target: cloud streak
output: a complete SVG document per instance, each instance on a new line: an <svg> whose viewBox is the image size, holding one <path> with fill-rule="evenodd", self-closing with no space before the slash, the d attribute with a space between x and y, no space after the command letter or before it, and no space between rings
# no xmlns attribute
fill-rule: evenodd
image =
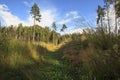
<svg viewBox="0 0 120 80"><path fill-rule="evenodd" d="M28 7L31 7L31 3L30 3L26 1L24 1L23 4Z"/></svg>
<svg viewBox="0 0 120 80"><path fill-rule="evenodd" d="M66 24L71 22L76 19L80 18L80 17L77 11L71 11L65 14L65 19L59 21L58 24Z"/></svg>

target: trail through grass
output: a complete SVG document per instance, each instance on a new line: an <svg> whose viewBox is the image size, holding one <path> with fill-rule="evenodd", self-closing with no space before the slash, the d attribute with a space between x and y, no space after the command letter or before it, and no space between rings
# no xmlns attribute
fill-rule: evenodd
<svg viewBox="0 0 120 80"><path fill-rule="evenodd" d="M0 78L1 78L0 80L73 80L71 76L68 71L68 66L66 64L65 65L61 59L60 54L56 51L58 47L54 47L54 49L50 51L48 49L48 52L46 47L42 48L41 48L39 44L38 47L36 49L35 54L37 51L37 53L41 53L42 50L43 53L42 54L40 54L40 59L37 59L37 60L32 57L29 58L29 55L28 58L29 59L25 59L26 61L30 60L30 62L28 63L24 63L26 64L18 65L20 64L18 60L17 62L17 58L18 54L12 56L14 57L11 58L15 57L14 62L13 60L14 67L9 66L6 58L3 57L7 63L2 62L0 62L4 64L0 64ZM33 50L32 52L31 50L32 54L34 54L34 49L29 47L27 48L29 48ZM24 60L24 59L20 60L20 62L22 63L26 62ZM27 55L22 54L24 55L22 56L27 56ZM46 52L45 54L44 52L45 52ZM14 63L15 61L15 65ZM45 51L44 51L44 50L45 49ZM9 57L8 58L9 60Z"/></svg>

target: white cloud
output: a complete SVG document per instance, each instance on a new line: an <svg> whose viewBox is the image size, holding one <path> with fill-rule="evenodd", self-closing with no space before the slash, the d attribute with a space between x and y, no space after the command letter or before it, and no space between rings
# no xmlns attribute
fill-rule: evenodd
<svg viewBox="0 0 120 80"><path fill-rule="evenodd" d="M82 33L83 31L83 29L81 28L76 28L78 29L74 29L66 32L65 34L69 34L78 33Z"/></svg>
<svg viewBox="0 0 120 80"><path fill-rule="evenodd" d="M80 17L77 11L72 11L68 13L66 13L66 17L74 16L72 17L74 18L79 18Z"/></svg>
<svg viewBox="0 0 120 80"><path fill-rule="evenodd" d="M79 34L83 33L83 30L87 32L89 32L92 28L88 26L88 27L75 28L75 26L70 26L72 27L70 31L70 29L66 31L65 35L66 34L70 34L77 33L81 33Z"/></svg>
<svg viewBox="0 0 120 80"><path fill-rule="evenodd" d="M25 1L22 3L26 5L24 6L31 7L31 3L30 3L26 1Z"/></svg>
<svg viewBox="0 0 120 80"><path fill-rule="evenodd" d="M65 17L67 19L64 19L58 22L58 24L65 24L71 22L76 19L80 18L80 17L77 11L71 11L67 13L66 12Z"/></svg>
<svg viewBox="0 0 120 80"><path fill-rule="evenodd" d="M50 9L52 10L48 9L50 10L45 10L41 12L42 18L40 24L40 25L45 26L49 26L54 22L56 17L57 17L57 14L55 10L53 9L54 10Z"/></svg>
<svg viewBox="0 0 120 80"><path fill-rule="evenodd" d="M21 20L18 16L14 15L10 12L8 7L4 4L0 4L0 18L2 18L4 24L5 23L4 25L8 26L11 25L18 25L19 23L23 23L23 25L33 25L33 20L31 16L29 14L29 17L25 20ZM55 10L49 9L47 10L41 11L42 18L40 23L37 22L38 25L45 26L50 26L51 25L54 20L55 22L56 14L57 14Z"/></svg>
<svg viewBox="0 0 120 80"><path fill-rule="evenodd" d="M62 20L57 23L59 24L65 24L70 22L74 19L70 18L68 19Z"/></svg>
<svg viewBox="0 0 120 80"><path fill-rule="evenodd" d="M82 33L83 31L83 29L80 28L70 31L70 33Z"/></svg>
<svg viewBox="0 0 120 80"><path fill-rule="evenodd" d="M68 26L70 27L65 30L65 33L61 33L63 34L70 34L77 33L81 33L79 34L83 33L83 30L87 31L87 32L92 29L92 28L88 26L84 27L71 26Z"/></svg>
<svg viewBox="0 0 120 80"><path fill-rule="evenodd" d="M16 25L20 23L22 23L22 22L17 16L13 15L12 14L9 10L7 6L4 4L2 5L0 5L0 16L3 20L6 25Z"/></svg>
<svg viewBox="0 0 120 80"><path fill-rule="evenodd" d="M42 14L41 21L42 22L36 22L37 24L43 26L44 27L45 26L49 26L47 27L51 26L51 25L55 20L56 16L56 12L52 10L43 10L45 11L41 11L41 16ZM27 20L28 21L23 21L25 25L33 25L33 20L32 16L29 16Z"/></svg>
<svg viewBox="0 0 120 80"><path fill-rule="evenodd" d="M5 10L5 11L9 10L7 6L4 4L2 5L0 5L0 10Z"/></svg>

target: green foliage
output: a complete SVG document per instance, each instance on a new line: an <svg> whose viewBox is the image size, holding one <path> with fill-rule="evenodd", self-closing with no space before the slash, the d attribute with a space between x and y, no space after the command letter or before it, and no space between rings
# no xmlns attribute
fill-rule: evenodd
<svg viewBox="0 0 120 80"><path fill-rule="evenodd" d="M101 23L101 26L94 30L90 30L90 28L88 32L85 31L81 34L76 33L72 34L68 34L60 35L60 34L56 32L57 28L56 24L54 21L52 25L53 30L52 30L48 27L42 27L38 25L35 24L35 20L40 22L41 17L38 5L35 2L31 9L31 13L34 19L34 26L23 26L21 22L18 26L14 26L12 25L8 27L0 27L0 75L1 80L119 80L120 78L120 37L119 33L118 35L114 34L114 32L107 32L108 29L105 27L103 27L103 23L102 21L105 14L104 10L105 9L100 6L98 6L98 11L97 9L98 16L97 23ZM108 9L108 5L109 5L115 1L113 0L105 0ZM117 11L117 18L119 15L119 2L115 7ZM67 27L64 23L61 30L62 31L64 32ZM32 39L34 39L35 43L33 45L32 43Z"/></svg>
<svg viewBox="0 0 120 80"><path fill-rule="evenodd" d="M69 66L74 66L69 69L74 73L75 79L73 80L95 80L119 80L120 76L119 78L120 62L120 46L119 42L120 40L119 36L116 36L116 35L112 33L109 35L106 31L105 29L100 27L96 31L92 30L88 33L84 33L84 37L86 37L86 39L82 39L83 34L80 36L82 37L75 41L75 40L72 41L61 47L63 48L59 49L60 53L62 53L61 55L65 62L69 64ZM77 77L76 74L74 72L78 73ZM78 68L77 69L77 70L74 69Z"/></svg>
<svg viewBox="0 0 120 80"><path fill-rule="evenodd" d="M16 28L12 27L11 29L9 27L7 28L1 28L0 31L0 74L2 75L1 79L4 80L11 80L15 79L20 80L40 80L38 79L45 80L95 80L93 79L100 80L118 80L120 75L120 60L119 56L120 52L120 45L119 41L120 41L119 35L117 36L113 33L109 34L107 33L105 28L97 28L99 29L89 31L89 33L85 32L82 34L78 34L64 35L60 36L59 34L54 31L52 31L47 27L43 28L37 25L36 28L36 36L35 40L39 42L39 41L48 42L52 41L56 41L54 44L58 43L58 41L61 43L65 41L66 38L69 42L66 41L62 47L55 52L48 51L51 49L47 49L46 45L41 43L40 44L40 45L36 43L36 44L32 45L31 42L28 41L32 39L30 35L32 31L31 31L33 27L20 27ZM10 30L13 30L15 34L11 35ZM54 37L53 39L53 35L54 33Z"/></svg>
<svg viewBox="0 0 120 80"><path fill-rule="evenodd" d="M118 19L120 16L120 1L118 0L116 0L115 8L116 10L116 15Z"/></svg>
<svg viewBox="0 0 120 80"><path fill-rule="evenodd" d="M32 39L33 37L33 43L35 41L35 37L36 31L35 33L36 27L35 29L36 23L36 21L40 22L41 17L40 10L37 4L35 2L33 6L32 6L30 14L33 15L34 20L34 24L33 35Z"/></svg>
<svg viewBox="0 0 120 80"><path fill-rule="evenodd" d="M32 14L34 19L40 22L41 17L40 12L40 10L37 4L35 2L33 6L32 6L30 14Z"/></svg>
<svg viewBox="0 0 120 80"><path fill-rule="evenodd" d="M21 23L17 26L11 26L3 28L3 27L0 28L1 32L1 37L3 36L4 33L4 37L6 35L5 39L6 38L13 39L21 41L25 41L30 42L33 40L33 30L34 30L33 26L23 26ZM40 41L48 43L50 42L56 44L58 44L58 42L60 38L60 34L55 31L50 30L50 28L46 26L44 27L42 27L38 25L36 25L35 32L35 37L34 35L35 41L36 42L40 42ZM54 38L54 43L53 41ZM2 38L0 38L2 39L4 38Z"/></svg>
<svg viewBox="0 0 120 80"><path fill-rule="evenodd" d="M64 31L67 27L64 23L61 30L61 32L65 32Z"/></svg>
<svg viewBox="0 0 120 80"><path fill-rule="evenodd" d="M100 22L101 24L101 28L103 25L102 26L103 22L102 21L105 14L104 8L103 8L99 5L98 4L97 15L98 13L97 24Z"/></svg>
<svg viewBox="0 0 120 80"><path fill-rule="evenodd" d="M6 54L8 53L10 49L9 48L9 35L8 37L6 28L2 28L1 30L0 28L0 53L3 54L3 53Z"/></svg>
<svg viewBox="0 0 120 80"><path fill-rule="evenodd" d="M56 31L57 29L57 27L55 22L53 22L52 25L53 30Z"/></svg>

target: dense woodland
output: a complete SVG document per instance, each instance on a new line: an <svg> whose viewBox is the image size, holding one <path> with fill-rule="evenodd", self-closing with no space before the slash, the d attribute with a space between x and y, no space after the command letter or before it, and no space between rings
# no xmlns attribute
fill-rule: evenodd
<svg viewBox="0 0 120 80"><path fill-rule="evenodd" d="M103 7L99 5L98 4L98 8L95 12L99 15L96 21L97 26L94 29L92 28L83 29L83 32L81 33L65 34L61 35L61 34L57 32L57 26L55 22L54 21L51 28L46 26L47 27L40 26L36 24L36 21L40 22L40 19L43 17L40 14L39 8L36 3L32 6L30 15L31 13L33 16L34 22L34 26L23 26L21 22L18 26L10 25L12 26L0 26L0 79L3 80L120 80L120 31L119 26L117 20L120 16L120 0L104 0L105 6ZM112 28L111 24L109 20L109 11L108 9L111 4L113 4L115 9L115 28ZM63 24L60 30L64 34L65 30L69 27L64 24ZM105 15L106 15L108 19L106 24L104 24L104 19Z"/></svg>

